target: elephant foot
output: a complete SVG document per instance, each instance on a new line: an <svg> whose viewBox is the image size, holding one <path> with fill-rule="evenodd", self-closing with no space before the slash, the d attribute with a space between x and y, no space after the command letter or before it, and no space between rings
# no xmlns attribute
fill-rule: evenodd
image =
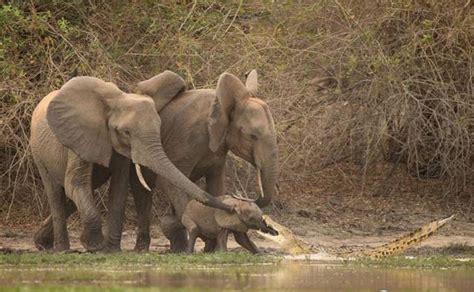
<svg viewBox="0 0 474 292"><path fill-rule="evenodd" d="M106 252L104 253L109 253L120 252L121 250L120 241L116 242L112 242L112 241L106 239L105 242L103 249L100 251Z"/></svg>
<svg viewBox="0 0 474 292"><path fill-rule="evenodd" d="M206 253L210 253L214 252L217 244L217 240L215 239L209 239L205 240L205 246L203 252Z"/></svg>
<svg viewBox="0 0 474 292"><path fill-rule="evenodd" d="M103 248L101 250L102 252L107 253L113 253L120 252L121 250L120 246L112 245L114 246L106 244L105 244Z"/></svg>
<svg viewBox="0 0 474 292"><path fill-rule="evenodd" d="M256 249L250 252L255 255L259 255L263 254L262 251L258 250L260 249Z"/></svg>
<svg viewBox="0 0 474 292"><path fill-rule="evenodd" d="M38 250L52 250L54 247L54 237L53 226L52 221L50 216L41 226L37 231L34 236L34 243L35 245Z"/></svg>
<svg viewBox="0 0 474 292"><path fill-rule="evenodd" d="M57 252L68 252L70 251L70 247L69 243L56 243L54 246L54 251Z"/></svg>
<svg viewBox="0 0 474 292"><path fill-rule="evenodd" d="M44 250L52 250L54 247L54 236L50 237L48 236L44 236L39 230L34 236L34 243L36 248L41 251Z"/></svg>
<svg viewBox="0 0 474 292"><path fill-rule="evenodd" d="M170 242L170 251L175 253L182 252L186 252L188 243L186 230L182 224L180 219L174 215L169 214L162 217L160 223L162 231L166 238L168 238Z"/></svg>
<svg viewBox="0 0 474 292"><path fill-rule="evenodd" d="M177 236L171 239L170 240L170 251L174 253L186 252L187 250L188 241L187 241L186 237Z"/></svg>
<svg viewBox="0 0 474 292"><path fill-rule="evenodd" d="M100 251L104 249L106 245L101 231L96 231L84 230L82 234L81 233L80 241L84 248L88 251L94 252L95 251Z"/></svg>
<svg viewBox="0 0 474 292"><path fill-rule="evenodd" d="M134 250L138 252L144 252L149 251L149 248L151 239L149 234L138 234Z"/></svg>
<svg viewBox="0 0 474 292"><path fill-rule="evenodd" d="M110 253L117 252L121 251L121 236L112 236L109 234L108 234L104 236L104 246L102 250L103 252Z"/></svg>

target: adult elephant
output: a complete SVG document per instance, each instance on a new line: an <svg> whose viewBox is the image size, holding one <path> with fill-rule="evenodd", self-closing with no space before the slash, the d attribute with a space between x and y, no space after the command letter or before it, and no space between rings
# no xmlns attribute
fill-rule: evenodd
<svg viewBox="0 0 474 292"><path fill-rule="evenodd" d="M125 203L128 187L131 161L136 165L133 175L147 187L139 166L145 167L177 188L206 205L230 211L231 207L223 204L194 184L171 163L162 148L160 130L161 121L157 113L153 98L158 99L163 96L172 96L182 89L182 80L170 71L142 83L148 93L140 95L124 93L112 83L91 77L76 77L67 82L60 90L51 92L38 105L33 113L30 142L35 162L38 168L47 194L52 216L52 224L46 223L35 237L36 245L45 248L53 248L52 237L43 235L54 234L54 249L60 251L70 249L66 221L69 214L77 207L83 226L81 242L87 250L119 250L122 229ZM111 177L107 226L107 233L104 239L100 214L95 204L93 190L107 181Z"/></svg>
<svg viewBox="0 0 474 292"><path fill-rule="evenodd" d="M257 73L254 69L248 74L245 86L235 75L224 73L219 78L216 89L200 89L181 92L164 106L159 112L162 121L161 132L162 142L165 152L178 169L194 182L203 177L206 181L206 191L215 196L224 195L224 172L226 157L229 150L250 163L256 168L258 187L260 194L256 202L260 208L269 204L276 191L278 164L278 153L274 123L269 107L263 100L257 97ZM166 194L173 206L174 214L162 218L162 230L171 243L171 250L184 252L187 242L185 230L181 223L180 219L189 200L181 191L162 177L158 176L156 180L157 186ZM135 250L148 250L150 241L149 225L152 195L139 183L137 178L132 175L132 190L137 208L138 224L138 231ZM207 242L205 250L212 250L216 242ZM153 181L153 175L147 172L144 177L149 181ZM156 97L155 104L163 104L162 98ZM142 90L144 83L138 83L138 89Z"/></svg>

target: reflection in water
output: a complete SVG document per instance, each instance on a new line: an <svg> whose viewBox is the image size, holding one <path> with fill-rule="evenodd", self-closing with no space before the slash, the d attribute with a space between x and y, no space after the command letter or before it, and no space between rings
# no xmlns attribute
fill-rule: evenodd
<svg viewBox="0 0 474 292"><path fill-rule="evenodd" d="M166 288L231 289L291 289L326 290L366 290L373 291L386 290L391 291L408 289L418 291L430 290L441 291L474 291L474 270L462 269L440 270L397 268L366 268L332 265L312 264L297 262L285 262L273 265L225 266L214 266L181 270L133 267L117 270L99 268L95 269L67 269L61 268L40 270L34 269L0 269L0 285L56 285L84 285L99 284L103 286L154 287Z"/></svg>

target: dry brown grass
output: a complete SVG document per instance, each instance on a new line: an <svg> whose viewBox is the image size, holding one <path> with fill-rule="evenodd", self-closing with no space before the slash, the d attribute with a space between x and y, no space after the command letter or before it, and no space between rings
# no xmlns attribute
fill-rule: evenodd
<svg viewBox="0 0 474 292"><path fill-rule="evenodd" d="M282 1L135 1L125 4L119 1L65 1L52 4L47 1L17 1L0 9L1 72L0 89L1 130L0 151L0 215L3 220L12 216L12 209L43 215L47 213L47 205L28 149L29 121L32 110L41 97L75 75L91 75L115 82L124 90L131 90L135 83L166 69L174 70L185 78L191 88L214 86L221 72L229 71L243 78L243 73L255 67L260 73L260 94L272 107L277 125L281 170L280 185L290 194L280 197L294 196L298 186L310 182L324 168L346 162L357 164L361 178L375 170L374 165L382 161L390 161L397 167L402 166L420 180L431 179L437 182L434 195L449 198L464 198L472 195L474 120L473 81L473 4L469 1L351 1L347 0L301 1L296 5ZM241 176L232 185L244 189L251 174L243 164L232 160L231 168ZM363 179L352 187L362 194L366 183ZM388 171L384 181L396 183L390 179L393 172Z"/></svg>

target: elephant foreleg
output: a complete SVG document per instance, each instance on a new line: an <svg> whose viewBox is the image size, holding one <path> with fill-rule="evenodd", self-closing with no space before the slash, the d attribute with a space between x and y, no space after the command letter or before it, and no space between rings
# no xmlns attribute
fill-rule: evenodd
<svg viewBox="0 0 474 292"><path fill-rule="evenodd" d="M215 238L209 238L204 241L205 242L205 246L203 251L206 253L210 253L215 251L217 244L217 239Z"/></svg>
<svg viewBox="0 0 474 292"><path fill-rule="evenodd" d="M110 251L119 251L120 249L121 238L123 226L126 199L128 191L130 160L114 152L111 165L111 179L109 192L108 213L106 224L107 230L105 242L105 250Z"/></svg>
<svg viewBox="0 0 474 292"><path fill-rule="evenodd" d="M80 158L73 152L69 150L68 155L68 160L65 178L65 188L66 196L72 200L76 205L79 212L82 223L84 227L80 238L81 242L86 249L90 251L99 250L103 248L104 240L102 232L102 225L100 213L95 204L92 189L92 176L93 164L85 161Z"/></svg>
<svg viewBox="0 0 474 292"><path fill-rule="evenodd" d="M160 226L162 231L166 238L168 238L170 242L170 250L173 252L182 252L186 250L187 244L187 234L185 228L178 217L172 214L167 214L160 218Z"/></svg>
<svg viewBox="0 0 474 292"><path fill-rule="evenodd" d="M34 242L36 247L40 250L48 250L53 249L54 239L53 226L53 222L52 217L50 214L43 222L39 229L37 231L34 236ZM94 189L100 186L107 180L110 175L107 168L101 167L97 165L94 165L93 178L93 189ZM73 214L77 211L76 206L73 201L66 197L66 220ZM62 187L61 191L64 195L64 190Z"/></svg>
<svg viewBox="0 0 474 292"><path fill-rule="evenodd" d="M149 249L151 239L150 232L150 223L152 204L152 193L145 190L139 193L133 192L134 201L137 214L137 222L138 228L136 242L134 250L137 251L148 251Z"/></svg>
<svg viewBox="0 0 474 292"><path fill-rule="evenodd" d="M134 249L137 251L148 251L149 249L151 237L150 236L150 224L152 205L152 193L146 190L140 182L137 176L135 168L131 166L130 171L130 183L135 205L136 210L137 214L137 221L138 229L135 247ZM147 170L143 171L144 178L149 186L153 189L154 185L155 175Z"/></svg>
<svg viewBox="0 0 474 292"><path fill-rule="evenodd" d="M225 161L224 159L224 164L214 168L209 171L206 175L206 191L210 194L214 196L220 196L224 195L224 189L225 167Z"/></svg>
<svg viewBox="0 0 474 292"><path fill-rule="evenodd" d="M248 236L248 234L243 232L234 232L234 237L236 241L236 242L249 251L254 254L256 254L260 253L260 252L256 245L252 242Z"/></svg>
<svg viewBox="0 0 474 292"><path fill-rule="evenodd" d="M224 187L225 167L224 169L225 163L225 159L223 164L210 170L206 176L206 191L214 196L220 196L224 195ZM217 245L217 239L209 239L205 241L204 252L213 252Z"/></svg>
<svg viewBox="0 0 474 292"><path fill-rule="evenodd" d="M49 250L54 248L54 232L52 215L49 215L44 221L34 236L34 241L35 245L38 250ZM66 210L65 219L69 218L77 209L73 201L67 198L66 199ZM64 191L61 187L61 191L64 196Z"/></svg>
<svg viewBox="0 0 474 292"><path fill-rule="evenodd" d="M219 233L217 237L217 245L215 250L218 251L223 252L227 251L228 229L222 229Z"/></svg>
<svg viewBox="0 0 474 292"><path fill-rule="evenodd" d="M183 223L186 228L188 237L187 244L186 252L189 253L193 253L196 240L199 234L199 229L192 219L191 220L188 216L184 215L182 218Z"/></svg>
<svg viewBox="0 0 474 292"><path fill-rule="evenodd" d="M159 177L157 181L158 186L162 189L173 206L174 212L170 217L175 217L176 219L174 224L167 224L165 229L162 223L162 229L164 234L170 241L171 250L174 252L180 252L184 251L187 245L187 241L186 231L184 227L181 223L181 218L183 214L184 210L186 206L190 200L188 196L180 190L175 187L167 181Z"/></svg>

